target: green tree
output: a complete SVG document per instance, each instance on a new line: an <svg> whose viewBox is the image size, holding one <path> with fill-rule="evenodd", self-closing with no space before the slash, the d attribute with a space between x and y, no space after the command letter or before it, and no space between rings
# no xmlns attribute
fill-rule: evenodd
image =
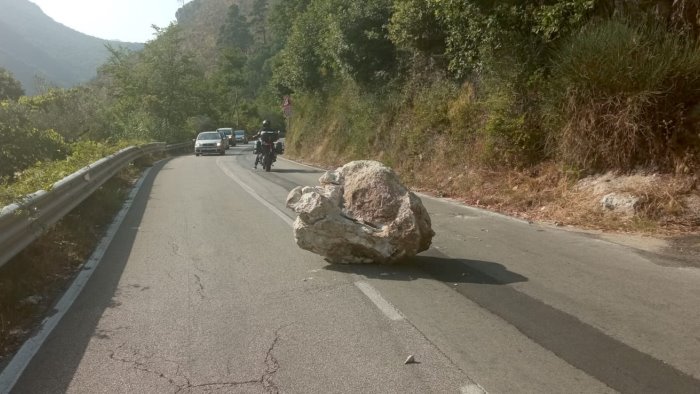
<svg viewBox="0 0 700 394"><path fill-rule="evenodd" d="M31 110L28 106L12 101L0 102L0 180L12 180L20 172L40 161L49 161L63 158L69 153L69 147L58 133L52 130L39 130L31 125L29 114Z"/></svg>
<svg viewBox="0 0 700 394"><path fill-rule="evenodd" d="M108 139L112 136L113 128L105 110L109 106L109 101L101 88L96 85L86 85L68 89L53 88L41 94L29 97L24 97L19 100L29 111L27 115L29 123L34 127L41 130L52 129L63 137L66 141L71 142L85 138L100 140Z"/></svg>
<svg viewBox="0 0 700 394"><path fill-rule="evenodd" d="M14 78L12 74L7 70L1 67L0 68L0 100L10 99L12 100L16 100L25 94L20 82Z"/></svg>
<svg viewBox="0 0 700 394"><path fill-rule="evenodd" d="M445 54L449 63L449 68L454 76L461 79L468 77L473 71L484 69L484 61L505 56L521 58L520 62L543 64L547 62L550 50L559 38L566 36L589 20L594 15L596 0L542 0L502 1L474 0L424 0L428 3L424 6L420 0L410 0L407 5L403 5L394 16L393 28L393 37L399 42L407 42L417 46L422 43L421 39L439 40L439 35L429 34L430 30L410 25L410 17L419 16L422 25L429 25L431 17L421 13L432 9L435 17L444 34L445 40ZM409 7L415 1L417 5Z"/></svg>
<svg viewBox="0 0 700 394"><path fill-rule="evenodd" d="M436 15L436 5L430 0L395 0L394 7L389 26L390 37L394 43L404 49L415 51L431 56L442 56L445 51L445 28L438 19Z"/></svg>
<svg viewBox="0 0 700 394"><path fill-rule="evenodd" d="M330 87L329 83L344 78L349 78L366 87L380 86L392 77L396 69L396 48L388 37L387 22L391 13L391 2L387 0L374 1L370 0L360 0L349 2L338 0L314 0L294 22L286 44L275 63L275 83L290 90L311 91L319 91Z"/></svg>
<svg viewBox="0 0 700 394"><path fill-rule="evenodd" d="M157 29L158 39L148 44L142 53L142 73L146 78L142 82L148 91L144 101L149 112L157 121L160 127L156 131L160 138L168 140L174 137L170 131L183 131L186 119L191 115L200 113L200 106L202 93L199 88L203 79L203 73L196 65L191 55L183 50L181 45L183 32L177 26L171 24L167 29Z"/></svg>
<svg viewBox="0 0 700 394"><path fill-rule="evenodd" d="M171 141L188 138L191 132L187 130L187 119L208 111L205 91L204 74L194 61L192 56L182 48L182 29L172 23L168 28L156 28L157 39L147 43L143 50L135 54L113 49L109 60L103 71L113 86L113 94L116 100L114 107L114 115L118 120L122 132L129 136L149 139Z"/></svg>
<svg viewBox="0 0 700 394"><path fill-rule="evenodd" d="M267 18L268 0L254 0L252 7L251 15L251 25L256 39L262 46L266 46L268 44L267 33Z"/></svg>
<svg viewBox="0 0 700 394"><path fill-rule="evenodd" d="M325 19L328 15L323 3L319 1L315 1L295 20L285 44L277 59L275 59L273 80L280 91L320 91L332 78L334 73L332 63L322 48L328 25Z"/></svg>
<svg viewBox="0 0 700 394"><path fill-rule="evenodd" d="M245 73L245 66L248 58L239 49L233 48L221 49L220 63L216 72L208 79L209 91L213 94L212 107L215 108L216 117L228 125L231 123L238 123L240 116L240 104L246 97L246 88L247 81Z"/></svg>
<svg viewBox="0 0 700 394"><path fill-rule="evenodd" d="M246 17L242 14L238 5L234 4L228 8L226 21L222 26L219 33L219 37L217 42L219 47L226 48L233 48L238 49L244 52L248 52L253 44L253 37L250 31L249 23Z"/></svg>
<svg viewBox="0 0 700 394"><path fill-rule="evenodd" d="M393 3L389 0L357 0L350 2L335 0L327 21L333 25L326 39L326 49L337 64L337 68L357 82L368 87L385 82L392 77L396 69L396 48L389 38L387 23L390 17Z"/></svg>
<svg viewBox="0 0 700 394"><path fill-rule="evenodd" d="M271 4L268 14L268 21L276 49L280 50L285 46L288 39L292 33L293 27L297 19L301 17L306 11L312 0L280 0Z"/></svg>

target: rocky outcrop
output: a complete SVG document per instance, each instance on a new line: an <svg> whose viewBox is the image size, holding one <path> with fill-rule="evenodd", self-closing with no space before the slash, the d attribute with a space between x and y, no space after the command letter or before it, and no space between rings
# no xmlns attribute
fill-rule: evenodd
<svg viewBox="0 0 700 394"><path fill-rule="evenodd" d="M638 205L640 201L640 198L628 193L611 193L604 195L600 202L603 208L620 213L624 215L631 216L635 214Z"/></svg>
<svg viewBox="0 0 700 394"><path fill-rule="evenodd" d="M298 187L291 191L287 198L287 206L299 214L294 224L294 233L297 244L302 248L324 256L330 263L393 263L428 249L434 234L429 216L420 199L401 184L396 174L389 168L376 161L354 161L333 171L326 172L319 180L320 187Z"/></svg>

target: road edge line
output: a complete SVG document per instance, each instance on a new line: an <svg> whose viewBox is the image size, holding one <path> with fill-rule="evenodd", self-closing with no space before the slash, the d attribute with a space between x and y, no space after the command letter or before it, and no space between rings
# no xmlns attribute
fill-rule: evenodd
<svg viewBox="0 0 700 394"><path fill-rule="evenodd" d="M363 281L357 281L353 283L369 300L373 302L378 309L388 318L393 321L400 321L404 320L404 316L400 312L400 311L385 299L378 290L377 290L367 282Z"/></svg>
<svg viewBox="0 0 700 394"><path fill-rule="evenodd" d="M274 213L285 221L290 227L294 228L294 221L280 210L269 202L263 198L250 187L246 184L236 175L230 170L224 166L223 166L221 161L217 159L217 165L224 173L241 187L245 191L255 199L269 209Z"/></svg>
<svg viewBox="0 0 700 394"><path fill-rule="evenodd" d="M148 167L132 189L122 207L110 225L107 231L96 248L83 266L71 285L55 306L56 313L42 321L40 330L33 336L27 340L23 344L0 374L0 393L9 393L46 340L77 298L98 266L129 211L137 194L141 188L152 167Z"/></svg>
<svg viewBox="0 0 700 394"><path fill-rule="evenodd" d="M460 393L463 394L487 394L487 391L477 383L470 383L460 388Z"/></svg>
<svg viewBox="0 0 700 394"><path fill-rule="evenodd" d="M487 391L484 389L456 365L453 360L446 355L439 347L433 343L405 317L399 310L383 297L379 291L366 281L361 280L360 276L356 274L352 274L352 278L358 279L352 283L388 318L393 321L404 321L417 331L449 361L474 383L469 383L459 388L462 394L487 394ZM250 195L284 220L288 224L292 227L294 222L280 210L263 198L229 169L225 167L220 160L217 160L217 166L228 176L241 187ZM285 160L299 164L289 159ZM312 168L311 166L305 165L306 166Z"/></svg>

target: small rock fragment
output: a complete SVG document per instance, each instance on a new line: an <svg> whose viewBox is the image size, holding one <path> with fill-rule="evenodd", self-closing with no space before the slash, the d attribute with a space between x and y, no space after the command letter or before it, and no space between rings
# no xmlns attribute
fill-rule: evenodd
<svg viewBox="0 0 700 394"><path fill-rule="evenodd" d="M26 298L19 302L23 305L38 305L43 299L44 298L38 295L34 295Z"/></svg>
<svg viewBox="0 0 700 394"><path fill-rule="evenodd" d="M405 360L404 364L411 364L416 362L414 357L413 355L409 355L407 359Z"/></svg>

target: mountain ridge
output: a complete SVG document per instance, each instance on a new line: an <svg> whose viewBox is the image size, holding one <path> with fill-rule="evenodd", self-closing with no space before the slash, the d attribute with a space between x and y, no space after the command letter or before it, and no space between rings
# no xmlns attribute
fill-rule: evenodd
<svg viewBox="0 0 700 394"><path fill-rule="evenodd" d="M0 0L0 7L3 11L0 15L0 65L10 71L21 83L27 94L36 94L39 88L35 83L35 76L39 76L47 82L60 87L71 87L88 81L96 76L97 69L110 55L105 45L121 46L134 50L140 50L144 44L101 39L77 31L54 20L47 15L35 4L27 0Z"/></svg>

